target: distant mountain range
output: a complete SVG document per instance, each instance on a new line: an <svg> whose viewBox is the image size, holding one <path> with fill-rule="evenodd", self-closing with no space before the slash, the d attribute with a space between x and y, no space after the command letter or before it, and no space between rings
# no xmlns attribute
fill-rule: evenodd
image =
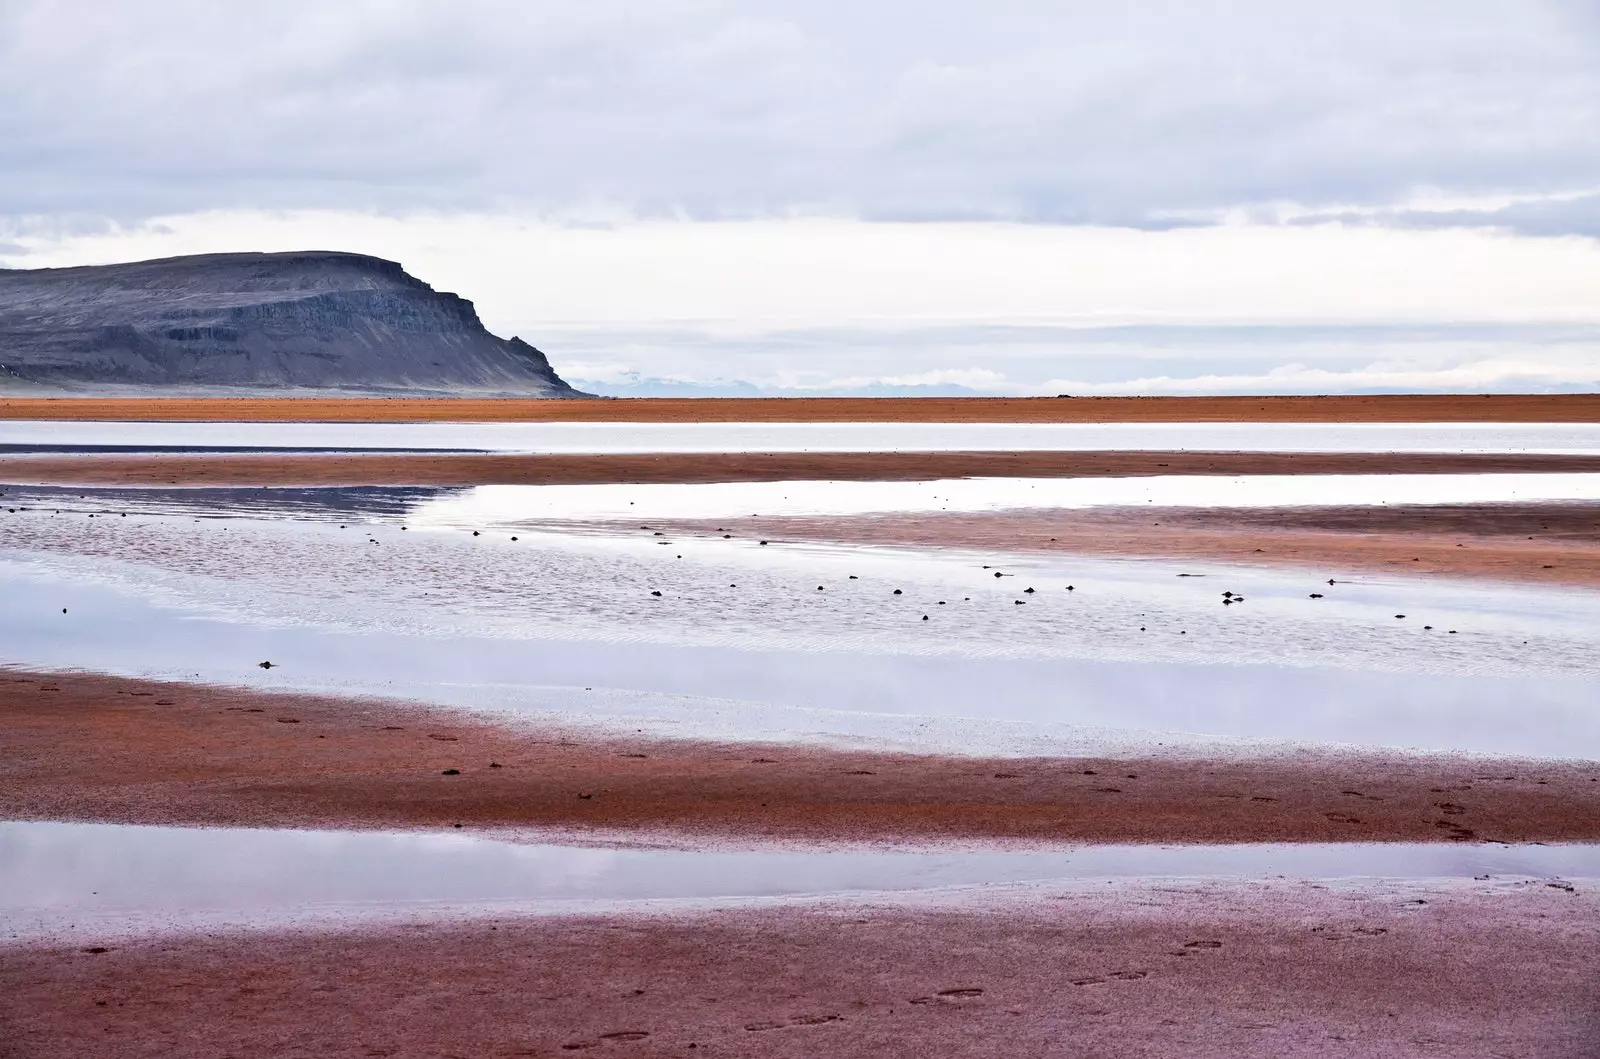
<svg viewBox="0 0 1600 1059"><path fill-rule="evenodd" d="M0 391L165 392L208 394L311 391L377 395L392 394L583 397L556 374L543 353L518 338L500 339L484 329L470 300L436 290L391 261L353 253L318 252L199 255L116 265L0 271Z"/></svg>

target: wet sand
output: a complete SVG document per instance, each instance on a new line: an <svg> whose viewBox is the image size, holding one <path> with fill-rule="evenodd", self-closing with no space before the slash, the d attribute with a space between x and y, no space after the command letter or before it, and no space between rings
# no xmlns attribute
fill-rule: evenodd
<svg viewBox="0 0 1600 1059"><path fill-rule="evenodd" d="M1482 578L1549 584L1600 586L1600 504L1540 503L1309 508L1026 510L985 513L945 513L814 518L787 516L730 519L655 521L652 526L684 534L758 536L778 544L797 541L920 547L949 547L997 552L1078 554L1117 557L1193 559L1313 567L1323 576L1378 572Z"/></svg>
<svg viewBox="0 0 1600 1059"><path fill-rule="evenodd" d="M540 399L279 397L199 398L0 397L0 418L116 421L533 422L1220 422L1600 422L1600 394L1515 394L1493 395L1418 395L1012 398L760 398Z"/></svg>
<svg viewBox="0 0 1600 1059"><path fill-rule="evenodd" d="M1392 571L1576 585L1600 585L1600 505L1576 503L1305 508L1033 510L975 513L656 521L674 531L782 540L1158 558L1187 558L1312 566L1333 574L1354 571ZM679 454L292 454L48 455L0 456L0 481L18 485L276 487L645 484L787 481L906 481L989 476L1031 478L1332 474L1588 473L1600 472L1600 458L1590 456L1352 453L1094 452Z"/></svg>
<svg viewBox="0 0 1600 1059"><path fill-rule="evenodd" d="M1307 453L1159 451L1010 452L750 453L661 454L286 454L0 455L0 481L20 484L236 486L443 486L573 484L674 484L783 481L907 481L975 477L1080 478L1198 475L1600 473L1600 456L1539 454Z"/></svg>
<svg viewBox="0 0 1600 1059"><path fill-rule="evenodd" d="M1600 1041L1600 902L1582 885L1575 892L1535 882L1320 888L1291 882L1208 886L1122 884L1114 890L1040 890L955 901L854 902L683 913L430 922L378 929L87 940L57 947L10 947L0 959L0 1055L41 1059L251 1056L552 1056L572 1054L659 1056L1092 1056L1110 1059L1360 1056L1364 1059L1493 1056L1588 1059Z"/></svg>
<svg viewBox="0 0 1600 1059"><path fill-rule="evenodd" d="M787 745L693 743L518 727L456 712L405 705L68 673L0 672L0 726L6 745L0 764L0 818L287 827L534 828L620 832L694 840L1155 842L1188 843L1387 841L1600 841L1600 764L1326 751L1214 760L1151 755L1142 759L942 757Z"/></svg>

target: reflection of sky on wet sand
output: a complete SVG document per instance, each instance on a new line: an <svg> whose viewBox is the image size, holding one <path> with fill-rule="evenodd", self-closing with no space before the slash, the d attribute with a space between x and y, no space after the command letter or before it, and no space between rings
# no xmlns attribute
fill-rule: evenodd
<svg viewBox="0 0 1600 1059"><path fill-rule="evenodd" d="M349 423L211 423L0 421L0 447L47 449L106 447L130 449L324 449L457 450L568 453L601 452L707 452L1092 450L1097 449L1150 450L1379 452L1493 452L1600 453L1600 424L1530 424L1126 423L457 423L371 424Z"/></svg>
<svg viewBox="0 0 1600 1059"><path fill-rule="evenodd" d="M737 518L743 516L844 516L874 514L1136 507L1232 508L1584 501L1600 501L1600 474L1454 474L1416 475L1164 476L1072 479L984 478L905 482L825 481L599 485L491 485L462 490L421 501L408 518L420 526L477 527L557 520Z"/></svg>
<svg viewBox="0 0 1600 1059"><path fill-rule="evenodd" d="M0 507L118 515L124 512L291 518L332 521L370 519L403 521L413 528L506 529L548 523L799 516L838 516L1090 508L1251 508L1565 502L1595 502L1600 512L1600 473L1542 474L1159 476L1072 479L980 478L915 481L805 481L655 484L495 485L468 487L206 487L170 489L0 485Z"/></svg>
<svg viewBox="0 0 1600 1059"><path fill-rule="evenodd" d="M39 822L0 822L0 918L11 936L120 924L149 926L193 920L266 922L321 912L361 916L442 908L550 911L636 901L713 901L938 889L1016 883L1103 883L1110 880L1288 878L1327 881L1388 878L1472 880L1484 876L1533 880L1600 877L1600 846L1502 846L1490 844L1341 844L1197 846L1105 846L949 852L899 849L733 850L615 849L503 841L461 834L179 828Z"/></svg>
<svg viewBox="0 0 1600 1059"><path fill-rule="evenodd" d="M197 518L192 496L181 508L164 507L161 491L101 491L56 508L0 515L0 651L9 662L276 687L386 694L563 720L694 736L866 740L914 747L1039 753L1211 738L1380 745L1558 756L1600 756L1600 720L1590 706L1600 639L1600 599L1594 592L1363 576L1327 586L1321 573L1237 568L1218 564L1010 557L788 546L722 539L659 540L649 531L608 539L511 530L421 529L388 498L360 490L287 490L280 518ZM272 509L271 491L250 491L256 517ZM87 510L115 511L123 499L133 514L87 518ZM1246 596L1244 604L1222 605L1224 589ZM253 668L264 657L280 664L269 673Z"/></svg>

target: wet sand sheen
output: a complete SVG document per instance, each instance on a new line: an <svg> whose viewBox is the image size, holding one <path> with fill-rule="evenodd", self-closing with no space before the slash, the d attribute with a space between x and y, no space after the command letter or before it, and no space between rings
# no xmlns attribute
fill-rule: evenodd
<svg viewBox="0 0 1600 1059"><path fill-rule="evenodd" d="M1323 888L1291 883L1002 895L966 904L843 902L681 914L421 922L384 929L241 933L8 948L0 962L0 1026L18 1056L83 1058L157 1054L175 1059L238 1055L563 1055L913 1056L1080 1055L1228 1059L1241 1055L1390 1057L1508 1055L1571 1059L1594 1055L1600 994L1592 969L1600 958L1600 910L1595 895L1533 883L1433 889L1418 887Z"/></svg>
<svg viewBox="0 0 1600 1059"><path fill-rule="evenodd" d="M988 513L939 513L811 518L795 516L654 522L666 531L717 537L724 531L745 537L757 534L778 544L785 541L974 549L992 552L1078 554L1119 557L1212 559L1255 564L1308 566L1341 573L1349 570L1489 578L1548 584L1600 586L1600 504L1560 503L1341 507L1202 509L1198 508L1003 511Z"/></svg>
<svg viewBox="0 0 1600 1059"><path fill-rule="evenodd" d="M1545 454L1229 452L1151 451L1068 451L559 454L453 453L148 454L0 455L0 480L19 484L239 486L431 486L698 483L802 481L918 481L966 477L1085 478L1199 475L1600 473L1600 456Z"/></svg>
<svg viewBox="0 0 1600 1059"><path fill-rule="evenodd" d="M0 675L0 715L8 743L0 813L9 818L264 826L441 827L530 827L798 840L1016 840L1096 842L1600 841L1600 765L1312 751L1288 757L1222 759L958 758L778 745L673 742L514 728L451 712L409 706L67 673L10 672Z"/></svg>

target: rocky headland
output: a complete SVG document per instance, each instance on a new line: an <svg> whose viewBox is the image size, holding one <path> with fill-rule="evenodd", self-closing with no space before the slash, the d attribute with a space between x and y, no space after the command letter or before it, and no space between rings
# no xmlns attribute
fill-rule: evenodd
<svg viewBox="0 0 1600 1059"><path fill-rule="evenodd" d="M582 396L557 375L542 352L518 338L503 339L488 333L468 299L434 289L393 262L355 253L315 252L200 255L115 265L0 271L0 392L173 392L187 394L334 391L356 394L476 395L553 397Z"/></svg>

